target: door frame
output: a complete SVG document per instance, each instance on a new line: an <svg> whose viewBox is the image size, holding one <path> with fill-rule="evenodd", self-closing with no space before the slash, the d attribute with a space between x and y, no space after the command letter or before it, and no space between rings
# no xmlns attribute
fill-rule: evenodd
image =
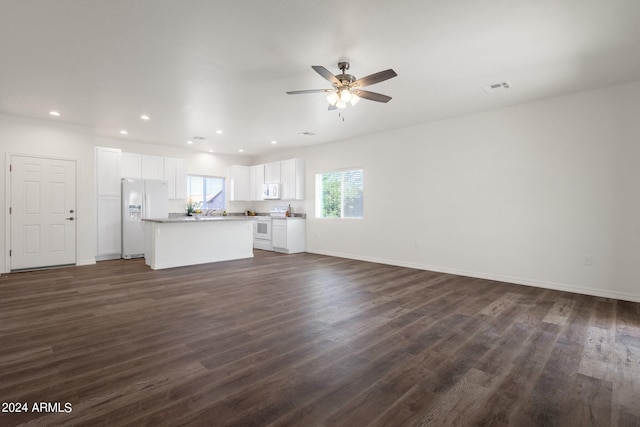
<svg viewBox="0 0 640 427"><path fill-rule="evenodd" d="M5 161L5 205L6 209L5 214L5 267L6 273L12 273L10 252L11 248L11 216L9 213L9 208L11 205L11 175L10 168L12 157L27 157L52 160L60 160L71 161L75 163L75 174L74 181L76 214L78 203L78 181L79 159L75 158L26 153L6 152ZM78 250L78 220L74 221L75 233L75 260L74 265L77 266L79 257Z"/></svg>

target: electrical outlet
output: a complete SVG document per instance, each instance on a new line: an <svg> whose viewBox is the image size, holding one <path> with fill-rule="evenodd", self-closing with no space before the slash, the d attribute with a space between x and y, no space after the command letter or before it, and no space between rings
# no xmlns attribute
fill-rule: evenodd
<svg viewBox="0 0 640 427"><path fill-rule="evenodd" d="M420 247L420 243L418 241L414 241L414 248L417 249Z"/></svg>

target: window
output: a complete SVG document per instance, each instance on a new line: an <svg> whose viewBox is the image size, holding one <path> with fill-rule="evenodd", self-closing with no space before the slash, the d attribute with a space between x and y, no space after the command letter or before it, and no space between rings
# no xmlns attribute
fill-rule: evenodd
<svg viewBox="0 0 640 427"><path fill-rule="evenodd" d="M204 176L189 175L187 179L187 197L191 199L201 209L214 209L225 210L225 178Z"/></svg>
<svg viewBox="0 0 640 427"><path fill-rule="evenodd" d="M349 170L335 171L316 175L316 217L321 218L363 218L363 169L351 169Z"/></svg>

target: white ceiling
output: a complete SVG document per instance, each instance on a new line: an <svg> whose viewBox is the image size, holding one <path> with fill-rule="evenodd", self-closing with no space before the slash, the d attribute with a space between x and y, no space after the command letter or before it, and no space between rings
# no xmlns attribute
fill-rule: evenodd
<svg viewBox="0 0 640 427"><path fill-rule="evenodd" d="M636 0L309 0L0 0L0 112L90 126L101 136L176 145L197 150L234 154L242 147L248 157L281 149L334 141L385 130L640 79L640 1ZM331 87L309 67L318 64L338 74L337 61L347 59L352 63L349 72L359 78L392 67L399 76L366 89L394 97L387 105L365 100L343 111L344 123L328 106L322 94L286 96L285 91ZM509 80L514 88L496 93L485 93L480 87ZM208 138L189 147L185 142L195 135ZM49 117L49 110L60 110L60 118ZM147 113L152 119L146 123L138 118ZM300 136L303 131L315 132L315 136ZM121 128L130 132L126 137L119 134Z"/></svg>

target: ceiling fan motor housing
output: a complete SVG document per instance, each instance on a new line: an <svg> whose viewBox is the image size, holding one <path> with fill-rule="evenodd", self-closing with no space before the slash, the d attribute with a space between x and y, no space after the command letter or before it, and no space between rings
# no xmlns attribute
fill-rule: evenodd
<svg viewBox="0 0 640 427"><path fill-rule="evenodd" d="M352 83L356 81L356 80L355 76L348 74L341 74L336 76L339 81L342 84L339 86L344 87L348 86Z"/></svg>
<svg viewBox="0 0 640 427"><path fill-rule="evenodd" d="M349 87L348 86L352 83L356 81L355 76L345 73L345 71L349 69L349 62L338 62L338 66L342 73L335 76L340 82L340 86L336 85L337 89Z"/></svg>

